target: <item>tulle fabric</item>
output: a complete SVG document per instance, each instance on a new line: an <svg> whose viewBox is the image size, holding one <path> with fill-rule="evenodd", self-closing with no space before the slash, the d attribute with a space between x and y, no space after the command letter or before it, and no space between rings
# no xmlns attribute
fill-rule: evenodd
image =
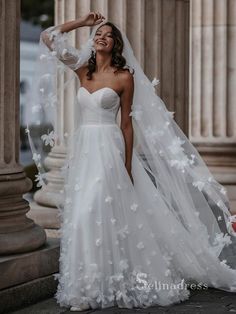
<svg viewBox="0 0 236 314"><path fill-rule="evenodd" d="M69 170L65 179L67 183L64 197L65 201L63 208L61 243L60 272L56 277L60 280L55 299L63 306L80 306L85 302L93 308L103 308L116 305L127 308L152 306L158 304L163 306L178 303L189 298L189 285L194 283L201 288L212 286L229 291L236 291L236 271L229 268L225 263L216 258L218 246L213 247L209 244L207 230L200 222L197 215L191 220L200 226L198 236L192 236L190 231L180 223L178 215L169 210L169 206L162 194L154 185L150 177L143 167L142 160L135 148L133 151L132 170L134 181L133 186L125 167L125 147L122 133L115 120L119 103L118 96L108 89L101 89L92 94L80 87L78 94L82 117L82 123L75 133L73 153L68 164Z"/></svg>
<svg viewBox="0 0 236 314"><path fill-rule="evenodd" d="M232 222L235 218L230 213L227 192L221 184L216 181L197 151L175 122L172 113L167 110L164 103L156 94L154 84L145 75L135 57L126 35L122 32L124 43L124 56L131 71L134 70L135 89L131 114L133 118L134 134L134 145L132 165L132 173L134 180L133 186L124 168L124 142L118 126L114 124L118 110L118 95L108 87L91 94L80 86L80 81L73 71L87 62L93 48L92 38L100 25L94 28L87 43L79 51L70 45L68 34L61 34L59 27L51 27L43 33L50 41L47 48L41 36L38 69L35 80L30 106L29 122L26 130L28 134L34 159L39 171L36 179L42 187L48 184L47 173L43 166L46 155L45 147L63 144L67 145L67 155L61 171L65 183L58 206L62 225L61 249L59 283L57 298L60 304L78 306L82 301L89 302L95 307L104 307L117 301L120 307L143 307L155 304L167 305L188 298L188 290L179 288L170 291L146 289L139 290L133 280L139 270L147 275L148 281L173 283L201 281L210 286L229 291L235 291L236 264L227 265L229 254L235 254L235 233L232 227ZM74 118L74 131L70 134L62 134L57 124L62 103L68 100L60 96L61 92L74 86L74 96L66 106L74 105L76 114ZM46 134L42 127L39 136L31 136L35 125L42 126L45 119L51 126L51 131ZM126 235L127 223L131 234L122 246L114 244L121 229ZM153 250L157 250L155 257L151 258ZM115 284L108 286L109 279ZM95 260L95 249L99 259ZM87 282L90 288L84 289ZM79 177L79 183L74 180ZM114 264L108 265L108 260Z"/></svg>

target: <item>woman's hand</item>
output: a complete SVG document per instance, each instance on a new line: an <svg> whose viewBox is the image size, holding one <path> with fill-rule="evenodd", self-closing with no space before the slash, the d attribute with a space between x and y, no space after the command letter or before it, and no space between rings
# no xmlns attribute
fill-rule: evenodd
<svg viewBox="0 0 236 314"><path fill-rule="evenodd" d="M100 24L105 18L100 12L91 12L86 15L80 18L84 26L92 26Z"/></svg>

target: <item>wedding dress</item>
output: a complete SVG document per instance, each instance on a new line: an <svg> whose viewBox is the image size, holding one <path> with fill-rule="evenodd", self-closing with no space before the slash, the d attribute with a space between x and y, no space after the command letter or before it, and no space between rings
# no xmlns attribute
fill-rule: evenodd
<svg viewBox="0 0 236 314"><path fill-rule="evenodd" d="M133 147L132 167L133 185L125 167L125 145L122 132L117 122L117 116L120 104L120 97L115 90L106 86L90 93L83 85L76 88L76 102L78 113L78 124L68 142L68 155L63 169L65 184L63 192L63 206L58 206L61 210L61 230L60 272L54 276L60 281L55 296L60 306L72 306L79 307L83 304L88 304L93 308L103 308L116 305L127 308L152 306L157 304L165 306L188 299L190 294L189 285L194 283L199 289L213 287L227 291L236 292L236 272L235 265L228 266L226 258L230 255L225 248L232 246L231 237L235 236L227 218L229 216L224 208L227 204L227 198L221 185L211 175L209 181L203 180L206 173L198 171L207 169L205 165L190 143L178 129L174 129L180 135L175 142L168 142L168 133L162 146L158 147L163 142L162 133L169 131L170 124L175 125L169 114L161 120L161 114L165 108L160 101L156 107L152 104L149 108L155 108L159 114L159 121L153 121L160 129L151 128L153 123L148 123L146 107L139 104L133 107L134 127L137 144ZM81 66L81 53L73 49L56 28L50 28L47 33L54 34L54 43L60 44L53 47L53 63L60 52L60 60L70 68ZM196 160L203 165L196 170L192 163L183 158L184 151L181 146L184 140L194 154L190 161ZM168 164L165 159L165 146L169 154L180 155L185 162L183 167L175 160ZM31 146L38 169L43 169L34 146ZM135 105L145 91L144 87L140 90L136 88ZM55 138L49 134L42 137L55 145ZM217 195L217 208L211 204ZM151 148L158 148L159 154L153 153ZM139 69L133 61L136 75ZM67 53L67 59L61 57L65 46L64 57ZM47 71L52 75L53 67L51 73L47 62ZM30 136L30 125L26 131ZM136 87L139 84L135 76ZM131 62L126 52L127 59Z"/></svg>

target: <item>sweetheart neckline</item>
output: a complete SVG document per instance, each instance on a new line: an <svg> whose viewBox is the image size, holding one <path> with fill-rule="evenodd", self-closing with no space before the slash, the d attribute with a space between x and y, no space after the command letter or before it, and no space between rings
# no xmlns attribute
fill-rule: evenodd
<svg viewBox="0 0 236 314"><path fill-rule="evenodd" d="M85 86L80 86L79 89L81 88L85 89L90 95L96 94L95 93L100 91L104 89L108 89L115 93L120 99L120 95L113 89L109 87L103 87L96 90L92 92L91 92L84 87Z"/></svg>

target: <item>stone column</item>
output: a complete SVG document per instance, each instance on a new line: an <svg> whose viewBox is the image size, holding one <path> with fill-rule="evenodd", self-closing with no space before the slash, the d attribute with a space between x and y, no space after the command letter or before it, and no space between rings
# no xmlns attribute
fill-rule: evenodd
<svg viewBox="0 0 236 314"><path fill-rule="evenodd" d="M46 235L43 229L34 223L35 222L25 216L29 209L29 203L21 196L31 189L32 183L29 178L27 178L22 166L19 163L19 142L20 136L19 113L19 49L20 1L8 0L0 0L0 77L0 174L0 255L7 254L26 252L36 249L44 244L46 239Z"/></svg>
<svg viewBox="0 0 236 314"><path fill-rule="evenodd" d="M236 212L236 149L235 145L236 139L236 127L235 123L236 109L235 103L236 95L236 62L235 58L236 50L236 0L192 0L190 6L190 84L189 125L189 137L191 141L197 148L207 163L217 180L226 186L231 203L232 212Z"/></svg>
<svg viewBox="0 0 236 314"><path fill-rule="evenodd" d="M45 228L48 235L54 237L58 236L57 230L60 226L58 211L56 204L61 198L60 190L62 190L64 182L60 174L59 168L63 166L66 154L66 147L63 144L59 145L55 145L45 160L45 164L49 171L47 174L48 184L36 192L34 196L34 202L30 203L31 210L27 216L34 218L39 224ZM58 118L57 125L58 129L57 131L61 136L66 133L70 133L73 129L75 125L74 117L76 108L66 105L71 102L73 92L76 86L71 85L65 89L61 88L61 92L60 96L63 100L61 103L61 107L58 107ZM82 4L82 7L79 1L71 0L70 2L63 0L55 1L55 25L57 25L77 18L77 9L80 8L80 12L84 9L84 13L88 12L87 2ZM71 40L71 44L78 47L88 39L89 35L89 28L80 29L80 32L70 32ZM65 77L61 74L58 78L58 84L62 86Z"/></svg>

